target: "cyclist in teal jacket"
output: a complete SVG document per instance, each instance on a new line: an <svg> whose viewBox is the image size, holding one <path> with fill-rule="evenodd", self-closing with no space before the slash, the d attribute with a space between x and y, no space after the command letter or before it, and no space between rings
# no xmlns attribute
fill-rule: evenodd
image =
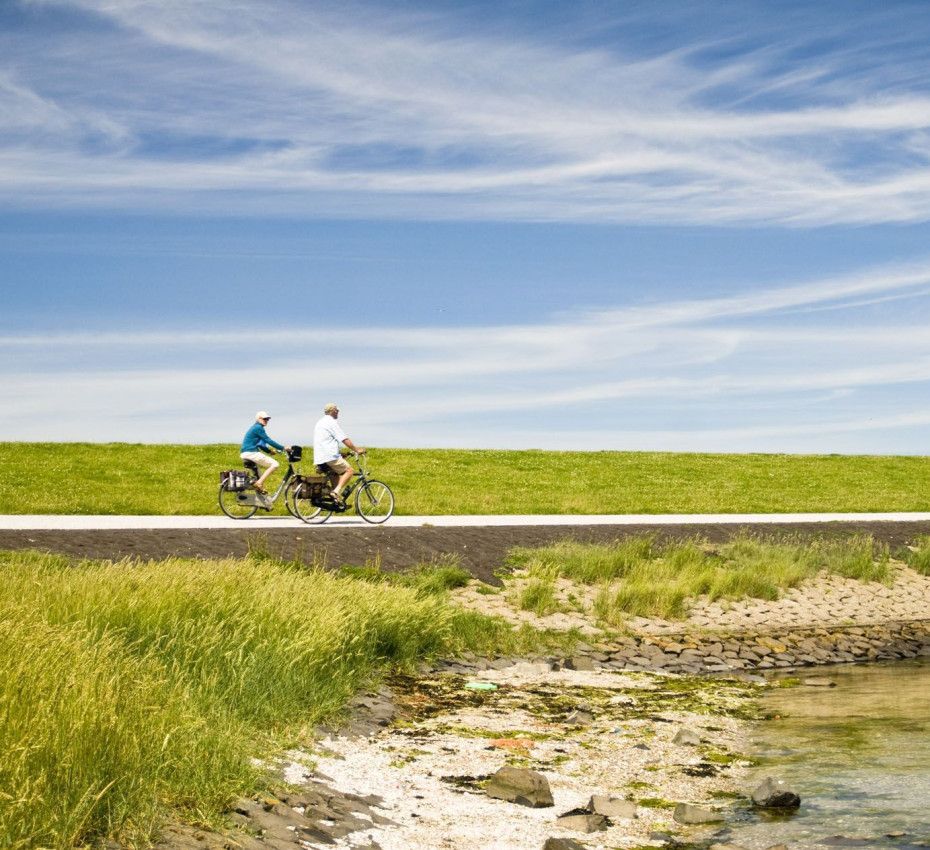
<svg viewBox="0 0 930 850"><path fill-rule="evenodd" d="M279 463L268 455L266 451L280 451L291 448L282 445L271 439L264 428L271 416L265 411L257 411L256 416L256 422L248 429L243 440L240 451L240 455L243 460L247 460L265 468L260 477L253 484L254 489L260 493L265 493L264 482L279 467Z"/></svg>

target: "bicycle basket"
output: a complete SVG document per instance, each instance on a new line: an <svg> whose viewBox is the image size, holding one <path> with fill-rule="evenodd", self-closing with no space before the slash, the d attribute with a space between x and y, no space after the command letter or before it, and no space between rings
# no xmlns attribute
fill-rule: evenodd
<svg viewBox="0 0 930 850"><path fill-rule="evenodd" d="M302 458L302 446L292 446L287 452L287 457L290 462L299 462Z"/></svg>
<svg viewBox="0 0 930 850"><path fill-rule="evenodd" d="M249 479L248 475L244 470L231 470L220 472L220 483L227 491L238 492L245 490L249 483Z"/></svg>

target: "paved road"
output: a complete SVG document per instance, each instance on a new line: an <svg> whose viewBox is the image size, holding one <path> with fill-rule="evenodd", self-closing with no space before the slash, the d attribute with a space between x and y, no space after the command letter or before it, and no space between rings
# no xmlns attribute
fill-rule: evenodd
<svg viewBox="0 0 930 850"><path fill-rule="evenodd" d="M805 513L783 514L678 514L656 515L474 515L452 516L397 516L390 519L384 526L398 528L429 527L461 528L476 527L626 526L739 525L788 525L818 523L930 522L930 513L924 512L904 513ZM54 530L67 531L118 530L236 529L337 528L342 527L373 528L353 514L332 518L323 525L313 524L308 526L293 518L278 516L237 521L221 516L107 516L85 515L0 515L0 531Z"/></svg>

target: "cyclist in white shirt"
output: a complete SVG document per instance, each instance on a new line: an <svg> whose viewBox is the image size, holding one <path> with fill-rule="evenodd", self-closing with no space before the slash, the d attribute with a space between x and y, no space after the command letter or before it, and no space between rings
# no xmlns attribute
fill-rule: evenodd
<svg viewBox="0 0 930 850"><path fill-rule="evenodd" d="M328 403L324 408L324 416L317 421L314 428L314 451L313 462L319 467L330 470L340 476L332 492L334 498L342 502L341 492L343 488L356 473L354 469L340 454L340 446L344 444L348 448L358 454L364 454L366 449L355 445L338 423L339 409L335 403Z"/></svg>

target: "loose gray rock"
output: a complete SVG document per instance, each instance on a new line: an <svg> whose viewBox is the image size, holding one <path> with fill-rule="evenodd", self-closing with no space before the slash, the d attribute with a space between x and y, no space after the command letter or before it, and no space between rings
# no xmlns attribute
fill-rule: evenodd
<svg viewBox="0 0 930 850"><path fill-rule="evenodd" d="M673 815L673 819L679 823L688 825L720 822L724 820L723 814L700 807L685 803L679 803L675 808Z"/></svg>
<svg viewBox="0 0 930 850"><path fill-rule="evenodd" d="M546 777L540 773L527 769L504 766L492 775L485 790L487 796L529 807L540 808L554 805L552 794Z"/></svg>
<svg viewBox="0 0 930 850"><path fill-rule="evenodd" d="M737 844L729 843L714 843L709 846L708 850L747 850L742 846Z"/></svg>
<svg viewBox="0 0 930 850"><path fill-rule="evenodd" d="M751 792L751 798L754 805L764 808L790 809L800 807L800 797L786 786L783 780L768 777Z"/></svg>
<svg viewBox="0 0 930 850"><path fill-rule="evenodd" d="M565 719L565 723L573 725L587 725L593 722L594 716L592 713L584 709L576 709L569 714Z"/></svg>
<svg viewBox="0 0 930 850"><path fill-rule="evenodd" d="M701 738L697 733L690 729L682 727L678 731L673 740L674 744L686 746L697 746L701 744Z"/></svg>
<svg viewBox="0 0 930 850"><path fill-rule="evenodd" d="M586 833L590 833L606 829L608 824L607 818L602 815L578 811L574 811L564 814L556 819L556 824L560 827Z"/></svg>
<svg viewBox="0 0 930 850"><path fill-rule="evenodd" d="M596 667L596 666L593 660L587 656L579 655L568 659L564 662L564 666L566 669L578 671L593 671Z"/></svg>
<svg viewBox="0 0 930 850"><path fill-rule="evenodd" d="M592 795L586 808L591 812L614 819L636 819L637 806L635 802L606 795Z"/></svg>
<svg viewBox="0 0 930 850"><path fill-rule="evenodd" d="M543 846L543 850L585 850L583 845L571 838L563 838L549 837Z"/></svg>

